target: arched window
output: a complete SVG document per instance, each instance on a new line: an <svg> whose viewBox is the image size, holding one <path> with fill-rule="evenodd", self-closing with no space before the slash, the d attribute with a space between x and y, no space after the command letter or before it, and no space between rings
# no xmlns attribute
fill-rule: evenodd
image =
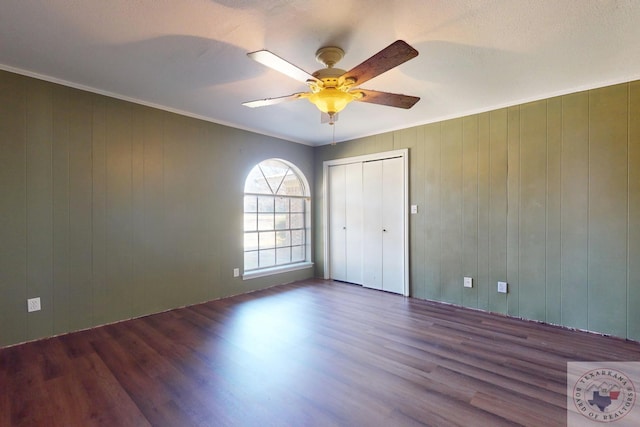
<svg viewBox="0 0 640 427"><path fill-rule="evenodd" d="M294 165L279 159L268 159L253 167L245 182L244 198L244 276L248 277L295 269L309 266L310 256L309 228L310 196L307 182L304 176Z"/></svg>

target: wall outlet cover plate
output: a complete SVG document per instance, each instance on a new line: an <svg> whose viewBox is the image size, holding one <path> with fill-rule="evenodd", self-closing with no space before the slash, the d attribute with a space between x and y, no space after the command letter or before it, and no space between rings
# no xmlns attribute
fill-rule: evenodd
<svg viewBox="0 0 640 427"><path fill-rule="evenodd" d="M37 298L31 298L27 300L27 306L28 312L32 312L41 310L41 304L40 297L35 297Z"/></svg>
<svg viewBox="0 0 640 427"><path fill-rule="evenodd" d="M507 293L508 288L507 287L507 282L498 282L497 285L497 291L500 293Z"/></svg>
<svg viewBox="0 0 640 427"><path fill-rule="evenodd" d="M472 288L473 286L473 279L470 277L464 277L464 287L468 288Z"/></svg>

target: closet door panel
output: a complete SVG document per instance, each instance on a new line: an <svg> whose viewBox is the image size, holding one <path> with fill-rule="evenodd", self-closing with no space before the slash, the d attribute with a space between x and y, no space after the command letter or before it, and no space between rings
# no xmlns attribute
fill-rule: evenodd
<svg viewBox="0 0 640 427"><path fill-rule="evenodd" d="M363 284L363 212L362 163L354 163L345 165L345 184L346 188L345 211L346 234L345 238L346 252L346 281L357 284Z"/></svg>
<svg viewBox="0 0 640 427"><path fill-rule="evenodd" d="M404 261L403 257L404 245L404 185L403 158L390 158L382 161L382 181L381 185L382 211L382 276L383 290L402 294L404 289Z"/></svg>
<svg viewBox="0 0 640 427"><path fill-rule="evenodd" d="M330 219L329 217L330 266L331 278L335 280L347 281L346 231L346 187L345 183L346 173L346 165L337 165L329 168L329 199Z"/></svg>
<svg viewBox="0 0 640 427"><path fill-rule="evenodd" d="M375 289L382 290L382 258L383 254L382 250L383 218L383 201L381 195L382 176L383 170L382 165L382 161L372 161L363 163L363 219L364 223L363 248L363 286Z"/></svg>

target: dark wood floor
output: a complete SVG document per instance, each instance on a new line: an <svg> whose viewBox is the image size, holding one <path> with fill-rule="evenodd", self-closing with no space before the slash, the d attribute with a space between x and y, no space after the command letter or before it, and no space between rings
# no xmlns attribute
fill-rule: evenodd
<svg viewBox="0 0 640 427"><path fill-rule="evenodd" d="M427 425L493 426L512 425L550 426L566 424L566 361L639 360L640 344L403 297L346 284L315 280L283 286L0 350L0 425L75 426L199 425L226 426L404 426Z"/></svg>

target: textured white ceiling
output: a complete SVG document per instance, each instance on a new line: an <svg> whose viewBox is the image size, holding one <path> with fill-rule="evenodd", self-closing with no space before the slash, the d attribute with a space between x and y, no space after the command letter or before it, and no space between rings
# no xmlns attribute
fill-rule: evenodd
<svg viewBox="0 0 640 427"><path fill-rule="evenodd" d="M552 96L640 78L640 0L346 0L333 2L309 0L4 0L0 5L0 68L40 77L244 129L311 145L331 143L332 127L320 123L320 113L305 99L254 110L240 105L243 101L280 96L306 90L306 86L248 59L245 53L266 48L311 73L322 66L313 57L317 48L333 44L347 51L339 68L350 69L399 38L405 40L421 53L418 57L364 84L364 88L415 95L422 98L411 111L363 103L352 103L341 114L335 130L337 141L350 139Z"/></svg>

